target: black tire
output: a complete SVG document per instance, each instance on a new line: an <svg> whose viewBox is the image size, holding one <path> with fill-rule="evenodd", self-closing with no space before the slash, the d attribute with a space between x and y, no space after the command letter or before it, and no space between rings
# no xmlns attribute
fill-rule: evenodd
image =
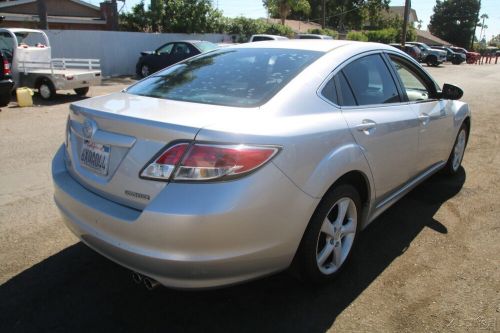
<svg viewBox="0 0 500 333"><path fill-rule="evenodd" d="M428 56L426 60L426 64L429 66L438 66L439 64L437 60L437 57L435 56Z"/></svg>
<svg viewBox="0 0 500 333"><path fill-rule="evenodd" d="M0 94L0 107L2 107L7 106L10 102L11 98L11 94L10 91L7 93Z"/></svg>
<svg viewBox="0 0 500 333"><path fill-rule="evenodd" d="M56 90L54 85L50 80L46 79L41 81L40 82L37 86L38 92L41 98L45 100L51 100L55 97L56 93Z"/></svg>
<svg viewBox="0 0 500 333"><path fill-rule="evenodd" d="M359 193L353 186L346 184L341 184L329 190L320 202L313 215L302 238L299 248L294 259L294 269L302 281L312 284L321 284L333 280L343 269L350 258L356 242L362 216L361 201ZM355 231L343 236L341 243L349 236L350 246L346 251L346 256L337 268L333 263L335 260L335 249L324 262L332 260L332 266L327 264L325 268L332 267L336 270L330 273L326 273L320 269L319 257L322 251L318 251L320 246L325 250L327 245L330 244L335 247L332 242L333 237L328 240L327 235L321 231L323 224L327 218L331 221L330 215L335 213L336 203L347 198L351 200L355 207L356 217L356 221L346 221L346 217L342 221L342 225L349 225L350 222L355 223ZM339 246L343 250L342 246L348 244L345 243ZM319 243L323 241L323 246ZM350 206L349 211L353 207ZM337 215L338 220L338 210Z"/></svg>
<svg viewBox="0 0 500 333"><path fill-rule="evenodd" d="M149 66L150 65L145 64L141 64L140 68L139 69L139 74L138 72L139 77L143 78L149 76L151 74L151 70Z"/></svg>
<svg viewBox="0 0 500 333"><path fill-rule="evenodd" d="M79 96L86 96L89 91L89 87L84 87L80 88L76 88L74 89L75 93Z"/></svg>
<svg viewBox="0 0 500 333"><path fill-rule="evenodd" d="M457 174L460 168L463 158L468 141L469 128L466 124L462 124L459 130L449 157L447 162L443 170L444 174L451 176L453 176ZM455 163L455 156L456 148L460 143L461 135L462 131L464 136L463 149L459 158Z"/></svg>

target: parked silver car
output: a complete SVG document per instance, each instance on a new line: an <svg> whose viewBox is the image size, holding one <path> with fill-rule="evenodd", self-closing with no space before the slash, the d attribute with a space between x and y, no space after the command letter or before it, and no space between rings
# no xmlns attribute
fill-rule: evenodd
<svg viewBox="0 0 500 333"><path fill-rule="evenodd" d="M251 43L220 49L191 58L148 77L121 92L80 101L71 105L65 142L54 157L52 170L55 187L55 200L69 228L86 244L108 258L136 272L136 279L181 288L197 288L227 285L263 276L294 266L304 279L314 282L328 281L340 272L348 260L359 231L419 183L440 169L452 175L459 171L470 129L469 105L458 100L462 94L460 88L445 84L442 90L417 62L400 50L381 44L343 41L291 40L287 41Z"/></svg>

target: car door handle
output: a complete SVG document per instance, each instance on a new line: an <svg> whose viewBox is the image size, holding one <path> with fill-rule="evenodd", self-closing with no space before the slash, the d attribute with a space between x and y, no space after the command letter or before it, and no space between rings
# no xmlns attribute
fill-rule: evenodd
<svg viewBox="0 0 500 333"><path fill-rule="evenodd" d="M429 123L430 117L428 114L424 113L423 113L419 115L418 118L422 124L422 125L426 126Z"/></svg>
<svg viewBox="0 0 500 333"><path fill-rule="evenodd" d="M356 130L361 131L366 133L364 134L370 134L365 132L369 132L368 131L375 128L376 127L376 123L374 121L365 119L365 120L362 121L362 123L355 126Z"/></svg>

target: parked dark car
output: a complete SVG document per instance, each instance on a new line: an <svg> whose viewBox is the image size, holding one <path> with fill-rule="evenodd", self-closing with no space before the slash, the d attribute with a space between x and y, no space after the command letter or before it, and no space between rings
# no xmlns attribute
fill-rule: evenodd
<svg viewBox="0 0 500 333"><path fill-rule="evenodd" d="M138 61L136 67L136 72L139 77L145 77L153 73L178 62L196 55L218 48L216 44L207 41L195 40L191 40L189 41L179 41L166 43L154 51L145 51L141 52L141 56Z"/></svg>
<svg viewBox="0 0 500 333"><path fill-rule="evenodd" d="M14 84L11 78L11 73L10 64L6 56L0 50L0 64L2 65L2 69L0 71L0 107L8 105L10 101L12 89Z"/></svg>
<svg viewBox="0 0 500 333"><path fill-rule="evenodd" d="M440 49L446 51L447 53L447 61L448 61L455 65L459 65L460 64L466 60L466 55L462 53L459 53L454 51L448 47L442 46L436 45L438 46L432 46L432 48L436 49Z"/></svg>
<svg viewBox="0 0 500 333"><path fill-rule="evenodd" d="M413 45L405 44L404 49L401 44L394 43L390 45L398 49L403 51L409 55L417 61L419 61L419 62L423 60L421 55L422 53L418 47Z"/></svg>
<svg viewBox="0 0 500 333"><path fill-rule="evenodd" d="M481 56L480 53L469 51L466 50L466 49L459 47L450 47L451 50L455 52L465 54L466 56L466 61L468 64L472 64L479 60Z"/></svg>
<svg viewBox="0 0 500 333"><path fill-rule="evenodd" d="M418 47L421 51L422 53L421 62L425 62L428 66L438 66L442 63L446 61L446 51L438 49L433 48L424 43L420 42L407 42L407 44L414 45Z"/></svg>

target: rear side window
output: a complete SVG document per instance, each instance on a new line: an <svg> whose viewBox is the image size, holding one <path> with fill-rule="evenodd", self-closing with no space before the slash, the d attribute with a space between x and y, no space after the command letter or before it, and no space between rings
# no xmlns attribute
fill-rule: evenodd
<svg viewBox="0 0 500 333"><path fill-rule="evenodd" d="M301 35L300 34L299 39L321 39L321 37L317 36L305 35Z"/></svg>
<svg viewBox="0 0 500 333"><path fill-rule="evenodd" d="M342 70L347 79L352 90L358 105L367 105L393 103L400 102L400 97L395 83L385 63L382 59L380 55L370 55L356 60L352 62Z"/></svg>
<svg viewBox="0 0 500 333"><path fill-rule="evenodd" d="M171 43L164 45L157 49L156 52L159 54L170 54L174 45L174 43Z"/></svg>
<svg viewBox="0 0 500 333"><path fill-rule="evenodd" d="M325 98L329 100L335 104L340 105L339 101L338 101L334 78L332 78L323 88L321 93Z"/></svg>
<svg viewBox="0 0 500 333"><path fill-rule="evenodd" d="M269 48L241 48L239 49L220 49L194 57L165 69L141 81L129 88L127 92L133 94L175 100L199 103L243 107L253 107L261 105L272 97L302 70L321 56L323 52L305 50Z"/></svg>
<svg viewBox="0 0 500 333"><path fill-rule="evenodd" d="M353 106L357 105L356 101L348 82L347 81L343 73L341 71L337 76L341 93L341 98L342 100L341 105L344 106Z"/></svg>
<svg viewBox="0 0 500 333"><path fill-rule="evenodd" d="M215 49L219 46L215 44L210 42L205 41L195 42L196 47L202 52L202 53L210 51Z"/></svg>

